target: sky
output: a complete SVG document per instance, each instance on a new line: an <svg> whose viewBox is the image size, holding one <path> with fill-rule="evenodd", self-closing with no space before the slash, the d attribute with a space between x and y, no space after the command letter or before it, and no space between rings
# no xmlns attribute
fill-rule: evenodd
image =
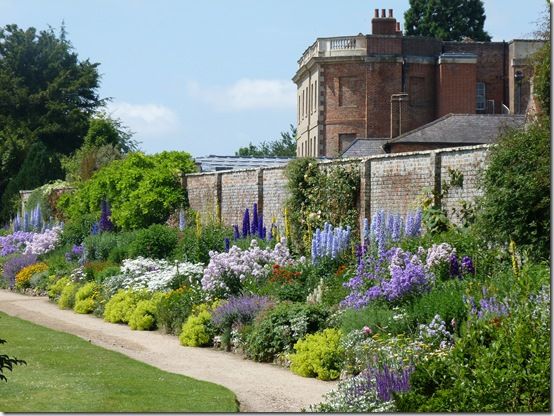
<svg viewBox="0 0 554 416"><path fill-rule="evenodd" d="M291 79L298 68L297 61L305 50L319 37L370 34L374 8L392 8L403 29L403 14L409 7L409 0L201 0L0 0L0 26L14 23L23 28L34 27L42 31L50 26L57 30L65 23L68 38L81 59L100 63L101 82L100 97L110 98L107 110L112 117L118 118L133 131L141 149L148 154L168 150L185 150L194 156L219 155L233 155L240 147L280 138L280 133L289 131L289 126L296 123L296 88ZM495 41L531 38L545 5L545 0L485 0L485 28Z"/></svg>

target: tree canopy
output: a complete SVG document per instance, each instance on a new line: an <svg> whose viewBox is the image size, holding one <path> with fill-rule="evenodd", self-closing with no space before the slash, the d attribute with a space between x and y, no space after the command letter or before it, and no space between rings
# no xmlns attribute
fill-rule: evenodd
<svg viewBox="0 0 554 416"><path fill-rule="evenodd" d="M92 63L88 60L79 60L71 44L66 38L66 33L63 24L58 36L52 28L38 32L35 28L21 29L14 24L0 28L0 193L3 201L10 200L14 195L5 195L9 182L13 180L26 159L33 144L41 142L55 159L61 154L68 155L81 146L89 128L89 120L94 112L105 103L98 95L100 76L98 72L98 63ZM7 220L6 210L2 210L1 219ZM48 178L37 178L40 186ZM10 187L13 193L14 184Z"/></svg>
<svg viewBox="0 0 554 416"><path fill-rule="evenodd" d="M292 125L290 125L290 132L281 132L281 138L273 141L268 142L264 141L257 145L250 143L248 147L242 147L234 154L237 156L241 156L246 157L250 156L257 157L294 157L296 154L296 128Z"/></svg>
<svg viewBox="0 0 554 416"><path fill-rule="evenodd" d="M491 37L484 29L484 23L486 18L482 0L410 0L410 7L406 12L404 16L405 20L405 29L406 35L415 36L425 36L437 38L446 41L461 41L465 36L476 41L490 41Z"/></svg>

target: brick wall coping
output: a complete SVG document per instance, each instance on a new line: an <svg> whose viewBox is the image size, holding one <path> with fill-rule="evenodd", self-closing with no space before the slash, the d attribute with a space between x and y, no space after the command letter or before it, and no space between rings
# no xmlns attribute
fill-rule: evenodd
<svg viewBox="0 0 554 416"><path fill-rule="evenodd" d="M483 149L484 150L490 148L495 145L487 144L481 144L483 145L466 146L462 146L430 150L396 153L374 155L365 157L355 157L318 161L318 165L340 165L358 163L375 160L380 160L406 158L416 156L428 156L432 154L440 154L453 152L468 151ZM286 168L286 165L259 168L250 168L212 172L205 172L186 174L185 177L195 177L210 176L218 174L224 174L247 173L253 172L261 170L265 171L278 170L282 170Z"/></svg>

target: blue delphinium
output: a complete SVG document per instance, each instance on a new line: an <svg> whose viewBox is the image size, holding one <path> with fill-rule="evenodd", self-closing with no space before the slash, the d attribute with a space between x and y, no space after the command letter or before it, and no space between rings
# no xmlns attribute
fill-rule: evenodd
<svg viewBox="0 0 554 416"><path fill-rule="evenodd" d="M96 222L92 224L91 229L91 235L98 235L100 231L99 223L97 222Z"/></svg>
<svg viewBox="0 0 554 416"><path fill-rule="evenodd" d="M27 211L25 211L23 215L23 223L22 225L23 231L30 231L30 219L29 212Z"/></svg>
<svg viewBox="0 0 554 416"><path fill-rule="evenodd" d="M312 238L312 261L315 265L320 258L325 257L336 258L341 255L344 251L348 249L351 231L350 225L345 228L339 227L332 227L329 223L325 223L323 229L324 230L317 229Z"/></svg>
<svg viewBox="0 0 554 416"><path fill-rule="evenodd" d="M233 225L233 240L235 241L239 239L240 237L238 225L234 224L236 225Z"/></svg>

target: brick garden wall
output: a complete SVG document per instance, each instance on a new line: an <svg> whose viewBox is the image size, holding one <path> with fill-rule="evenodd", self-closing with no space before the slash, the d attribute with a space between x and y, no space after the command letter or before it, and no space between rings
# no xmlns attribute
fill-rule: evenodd
<svg viewBox="0 0 554 416"><path fill-rule="evenodd" d="M395 154L379 155L364 158L342 159L319 163L321 168L328 169L341 165L360 170L360 192L357 204L360 214L360 222L365 218L369 218L377 211L381 209L404 215L417 207L417 200L426 190L440 192L443 181L449 182L451 178L449 168L463 175L463 188L452 188L442 202L455 222L456 218L452 213L452 208L459 208L461 200L473 200L480 192L477 186L478 175L485 166L489 145L474 146ZM267 225L275 216L277 225L283 226L284 205L288 194L284 167L257 169L186 175L183 182L187 189L190 207L201 212L203 220L218 214L225 225L241 224L244 210L256 201Z"/></svg>

